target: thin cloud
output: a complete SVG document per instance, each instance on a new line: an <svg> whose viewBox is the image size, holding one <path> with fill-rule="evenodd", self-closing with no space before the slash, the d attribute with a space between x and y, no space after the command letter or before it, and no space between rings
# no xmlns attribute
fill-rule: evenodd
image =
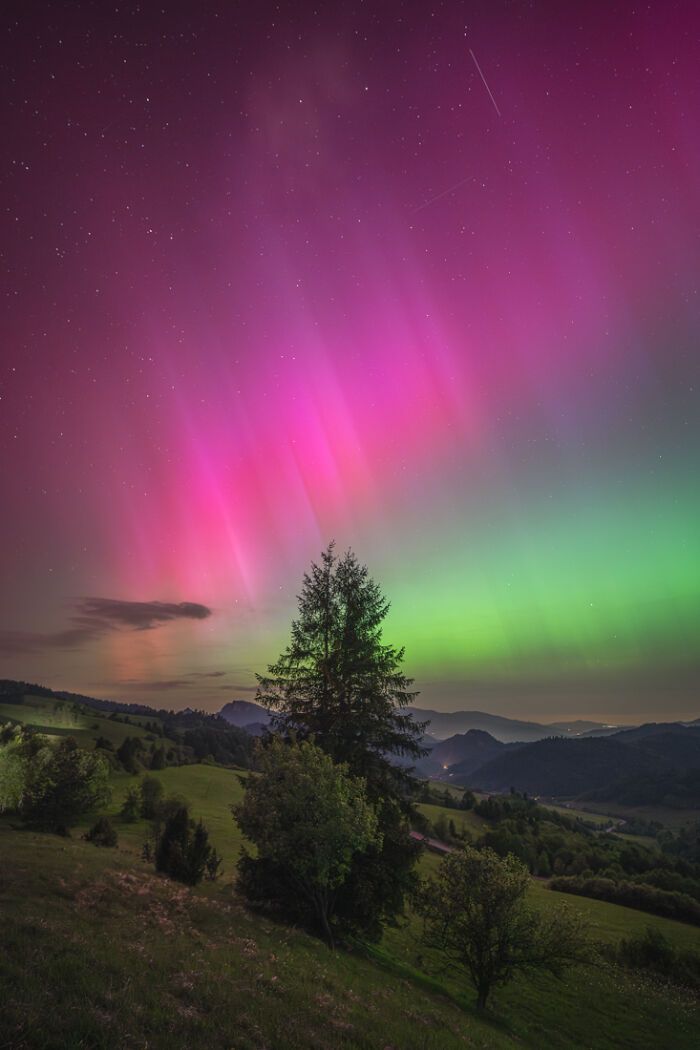
<svg viewBox="0 0 700 1050"><path fill-rule="evenodd" d="M193 683L187 679L183 678L178 679L146 680L126 680L116 683L116 688L121 689L137 689L140 691L166 691L183 688L191 688Z"/></svg>
<svg viewBox="0 0 700 1050"><path fill-rule="evenodd" d="M118 688L123 688L156 691L185 688L191 689L196 688L199 681L224 677L229 673L224 671L213 671L211 672L189 672L177 678L144 680L134 679L125 679L117 683ZM219 688L232 688L229 686L220 686Z"/></svg>
<svg viewBox="0 0 700 1050"><path fill-rule="evenodd" d="M226 677L229 672L223 671L214 671L212 672L191 672L186 676L189 678L201 679Z"/></svg>
<svg viewBox="0 0 700 1050"><path fill-rule="evenodd" d="M230 693L256 693L258 689L258 685L247 685L227 684L216 687L221 690L225 690Z"/></svg>

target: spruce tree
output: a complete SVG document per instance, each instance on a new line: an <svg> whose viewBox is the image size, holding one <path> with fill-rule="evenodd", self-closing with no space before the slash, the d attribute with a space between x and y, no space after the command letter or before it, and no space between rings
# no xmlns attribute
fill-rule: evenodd
<svg viewBox="0 0 700 1050"><path fill-rule="evenodd" d="M209 842L208 832L201 820L196 823L191 819L186 805L178 805L167 819L156 844L155 857L156 870L186 884L195 885L199 883L217 855L213 847Z"/></svg>
<svg viewBox="0 0 700 1050"><path fill-rule="evenodd" d="M411 680L402 673L404 650L382 642L382 625L390 606L379 587L351 551L337 559L332 543L304 577L297 618L292 623L290 643L266 676L258 676L257 700L273 713L273 730L301 741L311 738L338 763L345 763L352 776L365 778L368 798L377 808L382 843L357 856L337 900L337 918L344 928L367 937L379 937L384 923L392 920L402 909L405 896L414 886L413 869L417 848L409 836L409 823L417 786L409 765L426 753L420 742L425 726L416 722L404 709L415 697Z"/></svg>
<svg viewBox="0 0 700 1050"><path fill-rule="evenodd" d="M411 689L412 681L400 671L405 651L382 642L382 626L390 604L351 550L338 560L332 544L322 553L321 565L313 564L303 581L298 617L292 624L290 643L266 676L258 676L257 701L273 712L273 728L284 735L293 732L299 741L310 737L337 762L346 762L352 775L365 777L372 799L392 799L401 805L410 802L415 784L407 766L428 752L419 743L425 727L402 709L419 694Z"/></svg>

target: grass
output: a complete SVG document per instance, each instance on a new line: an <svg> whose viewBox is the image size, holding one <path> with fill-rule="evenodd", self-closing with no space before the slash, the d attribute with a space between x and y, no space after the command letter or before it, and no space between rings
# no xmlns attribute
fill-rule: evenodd
<svg viewBox="0 0 700 1050"><path fill-rule="evenodd" d="M197 820L202 819L210 833L210 839L223 859L225 871L232 873L243 843L241 832L230 811L230 805L241 801L244 789L239 778L247 776L246 772L201 764L177 767L170 767L160 771L149 771L147 775L157 779L162 783L165 795L180 795L188 801L192 816ZM128 790L139 785L142 777L120 774L112 777L112 801L107 811L118 830L123 847L138 855L149 833L149 823L143 820L130 824L121 822L117 816Z"/></svg>
<svg viewBox="0 0 700 1050"><path fill-rule="evenodd" d="M360 953L330 952L323 944L297 930L281 927L245 912L228 882L193 891L154 876L129 850L101 850L79 841L12 830L0 821L0 855L4 860L0 884L0 985L4 990L0 1021L0 1045L17 1050L54 1050L76 1048L171 1050L175 1047L248 1050L279 1048L323 1050L384 1047L405 1050L456 1050L463 1047L503 1050L517 1045L507 1033L405 976L398 976Z"/></svg>
<svg viewBox="0 0 700 1050"><path fill-rule="evenodd" d="M610 818L605 815L576 808L567 806L548 803L538 802L543 808L555 811L572 819L579 819L603 827L607 826L612 822Z"/></svg>
<svg viewBox="0 0 700 1050"><path fill-rule="evenodd" d="M331 953L315 938L246 912L235 895L230 868L222 881L190 890L160 878L140 860L123 824L118 850L102 850L81 841L15 830L6 818L0 822L0 984L3 989L0 1044L16 1050L52 1050L60 1048L208 1048L391 1048L395 1050L450 1050L457 1047L490 1048L540 1047L647 1050L668 1046L681 1050L694 1048L700 1012L693 1000L607 967L579 969L562 981L539 977L520 978L495 994L490 1015L480 1019L473 1011L473 995L462 979L434 972L437 959L421 947L418 919L390 931L375 950ZM233 772L203 765L159 772L170 790L188 794L193 810L218 829L213 841L233 861L241 841L226 807L238 781ZM699 933L693 928L604 903L567 897L565 902L583 911L595 925L595 936L608 941L653 924L679 945L698 947ZM562 897L533 881L532 900L539 907L549 907ZM426 853L420 862L424 873L439 870L440 858ZM116 782L114 806L133 778L122 777Z"/></svg>
<svg viewBox="0 0 700 1050"><path fill-rule="evenodd" d="M604 814L610 817L624 820L641 819L645 821L657 821L670 830L677 831L697 817L696 812L691 810L678 810L667 807L657 806L627 806L613 802L592 802L586 801L585 806L590 809L590 816L596 813Z"/></svg>
<svg viewBox="0 0 700 1050"><path fill-rule="evenodd" d="M59 1050L66 1048L157 1050L183 1045L194 1050L286 1048L416 1050L451 1050L455 1047L620 1050L695 1049L700 1015L697 1000L608 966L579 968L560 981L540 976L522 977L494 994L490 1015L482 1019L473 1012L474 995L463 979L437 971L438 958L421 946L419 920L411 914L402 926L388 930L381 945L371 949L331 953L313 937L246 912L236 895L232 879L243 839L228 808L243 795L237 771L203 764L154 771L167 793L185 796L195 817L203 818L224 861L224 879L190 890L156 876L139 854L148 830L146 823L124 824L117 816L125 794L140 778L115 774L110 812L120 837L117 850L101 850L80 840L79 828L70 840L15 829L7 818L0 820L0 964L0 1046L18 1050ZM675 946L700 950L699 929L613 904L556 893L534 879L529 892L533 906L544 909L563 904L585 916L595 940L609 944L649 926L660 930ZM473 812L421 806L431 820L441 813L477 832L483 824ZM419 861L423 875L437 872L442 858L426 852Z"/></svg>
<svg viewBox="0 0 700 1050"><path fill-rule="evenodd" d="M634 975L601 961L599 965L580 967L559 980L547 975L522 976L494 993L491 1009L498 1018L501 1028L523 1045L535 1048L577 1048L649 1050L672 1047L676 1050L690 1050L697 1046L697 1026L700 1021L700 1010L696 998ZM544 911L561 904L585 916L593 940L602 943L617 943L621 937L643 931L648 925L660 930L675 946L700 951L700 932L697 928L606 903L556 893L537 880L532 880L529 893L530 904ZM375 958L397 973L411 973L414 980L432 979L457 1002L471 1006L474 997L464 977L441 970L441 957L421 945L421 922L412 915L403 927L387 931L382 945L373 952ZM437 873L442 860L434 854L424 854L420 862L423 876Z"/></svg>
<svg viewBox="0 0 700 1050"><path fill-rule="evenodd" d="M546 883L539 880L531 880L530 899L534 906L545 909L564 904L583 915L589 925L596 940L603 943L617 943L621 938L644 933L645 928L650 927L662 933L675 947L700 952L700 928L674 920L607 902L559 892L549 889Z"/></svg>
<svg viewBox="0 0 700 1050"><path fill-rule="evenodd" d="M473 837L482 834L489 826L487 821L477 815L471 810L462 810L431 804L421 804L417 807L433 824L440 816L444 816L446 820L453 820L458 833L465 829Z"/></svg>
<svg viewBox="0 0 700 1050"><path fill-rule="evenodd" d="M8 720L25 723L50 737L73 736L81 747L92 749L98 737L106 737L117 749L127 736L145 738L150 735L144 724L150 720L140 716L130 716L130 724L110 719L102 712L81 705L80 713L74 712L72 704L65 702L62 709L57 709L58 702L53 699L26 694L23 704L12 704L0 703L0 722ZM155 736L156 741L169 746L174 742ZM154 718L149 721L159 723L158 719Z"/></svg>

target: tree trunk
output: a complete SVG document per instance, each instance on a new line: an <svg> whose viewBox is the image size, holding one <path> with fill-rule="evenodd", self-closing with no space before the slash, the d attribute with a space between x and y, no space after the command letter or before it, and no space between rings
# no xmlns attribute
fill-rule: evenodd
<svg viewBox="0 0 700 1050"><path fill-rule="evenodd" d="M317 901L317 909L323 933L328 945L331 950L335 948L333 933L329 922L326 904L322 901Z"/></svg>

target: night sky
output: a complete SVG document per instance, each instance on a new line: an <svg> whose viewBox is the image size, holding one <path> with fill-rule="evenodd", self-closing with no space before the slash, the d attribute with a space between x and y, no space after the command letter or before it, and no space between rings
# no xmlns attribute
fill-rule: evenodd
<svg viewBox="0 0 700 1050"><path fill-rule="evenodd" d="M284 645L303 571L330 539L354 549L392 599L386 639L403 645L424 706L477 708L524 718L594 717L619 721L700 716L700 361L700 6L689 3L293 3L25 3L2 5L2 336L0 348L0 675L154 706L217 708L234 697L252 699L255 677Z"/></svg>

